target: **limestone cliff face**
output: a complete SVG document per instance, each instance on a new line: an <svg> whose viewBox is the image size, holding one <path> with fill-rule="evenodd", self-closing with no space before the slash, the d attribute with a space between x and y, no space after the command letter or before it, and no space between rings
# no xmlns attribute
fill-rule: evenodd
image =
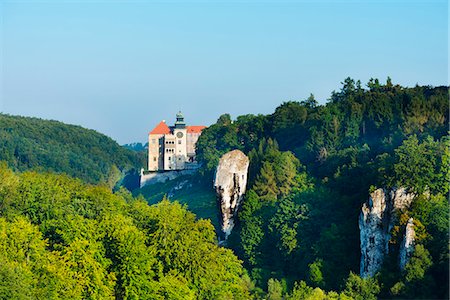
<svg viewBox="0 0 450 300"><path fill-rule="evenodd" d="M246 190L247 179L247 175L249 164L249 159L244 153L239 150L233 150L223 155L220 160L215 174L214 187L216 191L218 203L220 210L222 235L221 239L226 240L230 234L235 224L236 215L241 203Z"/></svg>
<svg viewBox="0 0 450 300"><path fill-rule="evenodd" d="M361 277L373 276L382 264L384 256L388 251L388 236L387 238L389 218L388 213L389 213L387 199L384 189L379 189L371 193L368 203L364 203L362 209L359 220L361 252L360 273Z"/></svg>
<svg viewBox="0 0 450 300"><path fill-rule="evenodd" d="M400 269L403 270L411 257L414 251L415 233L413 221L413 217L408 220L407 226L406 224L405 232L402 243L400 246L399 261Z"/></svg>
<svg viewBox="0 0 450 300"><path fill-rule="evenodd" d="M362 210L359 219L361 253L360 270L360 275L364 278L374 275L380 268L383 262L385 255L389 252L388 244L390 237L390 232L395 222L395 212L398 210L403 210L409 207L415 195L402 188L397 189L393 189L389 192L383 189L378 189L371 193L368 202L363 204Z"/></svg>
<svg viewBox="0 0 450 300"><path fill-rule="evenodd" d="M416 194L410 193L404 188L397 188L399 189L395 189L391 190L390 195L393 210L404 210L408 208L411 204Z"/></svg>

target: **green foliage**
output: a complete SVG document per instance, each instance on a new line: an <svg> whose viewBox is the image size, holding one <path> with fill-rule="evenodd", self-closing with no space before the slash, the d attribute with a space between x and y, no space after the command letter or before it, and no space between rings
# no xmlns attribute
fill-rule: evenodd
<svg viewBox="0 0 450 300"><path fill-rule="evenodd" d="M242 149L250 157L248 192L239 215L239 221L230 238L229 245L244 261L257 285L264 287L269 278L286 278L289 283L303 279L312 286L330 290L340 290L349 273L359 271L360 246L358 222L361 206L373 187L406 187L414 191L417 196L410 210L405 211L400 223L394 225L393 238L401 236L401 227L408 216L414 218L417 242L423 243L430 253L433 263L426 273L431 283L438 287L435 292L427 288L428 296L446 298L448 294L448 235L449 149L448 130L449 114L448 105L449 87L419 86L408 88L393 84L390 78L384 83L372 78L365 89L360 82L347 77L338 91L333 92L328 103L319 106L313 96L298 102L292 101L281 104L273 114L265 116L246 115L233 120L228 116L221 117L221 121L204 130L198 145L199 158L203 165L203 174L211 176L220 156L228 150ZM315 294L319 298L353 297L362 294L369 298L394 296L388 291L394 287L402 296L408 288L399 271L394 257L398 251L398 243L392 243L388 260L394 265L384 272L382 290L369 280L350 276L347 294L326 293L321 290L306 289L301 300ZM420 293L407 295L412 298ZM373 287L374 293L366 292Z"/></svg>
<svg viewBox="0 0 450 300"><path fill-rule="evenodd" d="M413 255L410 260L407 264L405 268L405 278L407 282L416 281L423 278L427 269L432 266L432 262L429 253L422 245L416 245Z"/></svg>
<svg viewBox="0 0 450 300"><path fill-rule="evenodd" d="M79 126L69 125L60 122L43 120L35 118L12 116L0 114L0 160L6 161L12 169L22 171L28 170L51 171L65 174L80 178L89 183L107 183L112 188L120 177L122 171L134 168L138 169L145 164L145 154L132 151L124 148L108 137L93 130L85 129Z"/></svg>
<svg viewBox="0 0 450 300"><path fill-rule="evenodd" d="M3 165L0 169L0 175L8 180L0 182L2 210L0 220L0 298L41 299L246 299L250 297L248 279L240 261L230 250L218 247L214 229L210 222L205 220L196 220L195 216L178 203L165 200L156 205L150 206L141 200L132 198L128 192L120 190L115 195L106 187L91 186L63 175L28 172L21 174L13 174Z"/></svg>
<svg viewBox="0 0 450 300"><path fill-rule="evenodd" d="M288 300L293 300L306 299L311 296L311 295L313 292L313 288L310 287L306 285L307 284L303 281L299 281L301 282L296 282L293 289L292 294L287 297Z"/></svg>
<svg viewBox="0 0 450 300"><path fill-rule="evenodd" d="M294 156L292 152L286 151L280 151L276 142L270 139L268 140L263 139L260 143L258 151L253 150L250 154L251 166L250 175L252 175L252 170L259 170L254 183L253 188L260 197L267 200L275 200L282 197L288 196L292 192L304 190L311 186L304 169L299 160Z"/></svg>
<svg viewBox="0 0 450 300"><path fill-rule="evenodd" d="M390 290L391 294L395 297L404 298L442 298L436 294L436 288L435 283L432 278L429 271L433 263L430 254L427 249L425 249L423 245L416 245L412 256L406 265L403 274L402 280L396 283Z"/></svg>
<svg viewBox="0 0 450 300"><path fill-rule="evenodd" d="M283 288L281 284L278 280L271 278L268 282L268 290L267 299L270 300L282 300Z"/></svg>
<svg viewBox="0 0 450 300"><path fill-rule="evenodd" d="M301 222L307 219L307 209L305 205L301 205L288 198L283 198L277 206L277 211L270 220L269 225L269 232L277 239L277 247L283 255L289 255L298 247L297 232L299 226Z"/></svg>
<svg viewBox="0 0 450 300"><path fill-rule="evenodd" d="M239 243L235 246L237 251L243 255L248 265L265 269L275 269L286 263L290 255L298 249L298 242L297 231L300 223L307 218L307 210L306 206L295 203L289 194L306 190L312 186L308 177L299 162L292 153L279 151L277 145L271 140L264 140L260 143L258 151L253 151L251 164L262 164L261 170L256 179L252 189L248 191L246 198L243 203L242 210L239 215L240 225L237 229L239 236Z"/></svg>
<svg viewBox="0 0 450 300"><path fill-rule="evenodd" d="M239 247L241 247L247 262L251 265L257 265L259 259L261 254L261 249L259 249L264 237L263 218L257 214L262 207L262 203L254 190L251 190L247 192L241 211L239 213L239 219L245 223L240 232L240 238Z"/></svg>
<svg viewBox="0 0 450 300"><path fill-rule="evenodd" d="M323 260L319 259L317 259L317 260L310 264L309 267L309 280L314 286L323 287L324 283L324 280L322 272L323 264Z"/></svg>
<svg viewBox="0 0 450 300"><path fill-rule="evenodd" d="M279 195L279 190L276 182L276 178L274 170L272 166L269 162L264 162L259 175L257 177L255 183L254 188L257 194L264 199L269 200L276 200L278 193Z"/></svg>
<svg viewBox="0 0 450 300"><path fill-rule="evenodd" d="M58 253L49 252L46 248L47 244L37 226L33 225L24 217L18 217L11 221L8 221L4 218L0 218L0 247L1 251L0 256L1 265L0 272L0 297L3 298L9 297L21 299L32 299L37 298L56 299L81 298L82 291L82 287L75 275L67 266L68 263L64 257Z"/></svg>
<svg viewBox="0 0 450 300"><path fill-rule="evenodd" d="M444 194L449 191L450 171L449 158L450 156L449 141L448 137L443 138L441 142L435 141L432 137L428 136L423 142L419 142L415 134L404 141L402 145L395 150L396 160L394 166L394 170L391 182L400 186L406 186L411 187L419 193L427 191Z"/></svg>
<svg viewBox="0 0 450 300"><path fill-rule="evenodd" d="M368 278L364 279L355 274L351 272L345 284L345 289L343 293L347 296L353 299L359 300L364 300L377 299L376 295L380 292L380 286L375 278Z"/></svg>
<svg viewBox="0 0 450 300"><path fill-rule="evenodd" d="M302 300L306 299L311 300L346 300L355 299L343 294L344 293L339 294L333 291L328 292L328 293L319 288L314 288L307 286L304 281L300 281L295 283L291 294L286 295L285 300Z"/></svg>
<svg viewBox="0 0 450 300"><path fill-rule="evenodd" d="M231 117L227 114L220 116L217 123L207 128L208 130L203 131L196 144L196 153L197 159L203 163L202 173L206 176L212 176L212 173L217 165L221 156L228 151L241 148L237 136L237 129L235 124L231 122ZM215 138L218 136L222 137L219 139Z"/></svg>
<svg viewBox="0 0 450 300"><path fill-rule="evenodd" d="M150 204L156 204L163 198L166 196L171 199L175 199L180 203L188 206L189 210L195 214L199 218L210 219L215 228L219 228L219 216L217 212L216 195L214 191L211 187L211 181L207 180L203 177L196 175L183 175L173 180L169 180L163 183L147 185L141 188L134 190L132 194L136 197L143 197Z"/></svg>
<svg viewBox="0 0 450 300"><path fill-rule="evenodd" d="M34 119L0 116L0 154L14 170L32 169L65 172L89 182L102 182L105 186L90 186L68 177L30 172L17 174L0 164L0 298L97 299L246 299L252 296L257 299L362 299L391 298L448 298L449 180L450 173L448 87L419 86L407 88L396 85L388 78L385 84L372 78L363 89L361 82L347 77L338 91L333 92L328 103L320 106L312 95L305 100L285 102L270 115L245 115L233 120L229 114L222 115L215 124L204 130L197 144L197 157L201 164L201 178L185 178L137 190L134 198L123 189L110 193L125 169L142 164L143 151L129 152L102 135L76 127ZM410 209L403 211L393 229L389 252L380 276L363 279L353 273L359 269L360 252L358 221L362 203L375 186L380 187L401 186L412 189L417 195ZM210 182L221 155L236 148L244 151L250 159L247 193L238 215L239 219L227 244L244 262L239 261L229 249L217 247L213 226L209 221L199 220L182 205L159 199L166 195L188 205L199 216L217 221L216 205ZM404 271L398 269L397 254L404 224L411 217L415 220L416 248ZM139 195L143 196L153 205L149 206Z"/></svg>

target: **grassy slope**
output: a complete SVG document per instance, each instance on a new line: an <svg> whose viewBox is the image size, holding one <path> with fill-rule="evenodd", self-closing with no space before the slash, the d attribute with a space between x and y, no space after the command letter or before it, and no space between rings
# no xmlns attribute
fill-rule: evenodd
<svg viewBox="0 0 450 300"><path fill-rule="evenodd" d="M215 193L212 187L212 183L202 182L197 179L195 175L185 175L166 182L146 186L133 192L134 196L141 195L151 204L158 203L165 195L171 200L175 200L183 204L187 205L188 209L197 215L198 218L209 219L217 229L219 225L218 212ZM181 186L180 190L175 188Z"/></svg>

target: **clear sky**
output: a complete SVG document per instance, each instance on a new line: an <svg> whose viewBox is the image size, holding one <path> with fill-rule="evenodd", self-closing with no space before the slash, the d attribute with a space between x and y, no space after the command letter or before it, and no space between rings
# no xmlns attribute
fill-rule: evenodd
<svg viewBox="0 0 450 300"><path fill-rule="evenodd" d="M189 125L211 125L222 113L230 113L233 118L243 114L269 114L284 101L306 99L312 92L320 103L325 103L332 90L340 89L341 83L348 76L366 83L372 77L385 81L388 75L394 82L407 86L448 84L448 19L449 9L447 1L387 1L157 1L0 1L0 46L1 62L0 112L53 119L90 128L106 134L121 143L144 142L148 133L162 118L173 124L177 110L182 110Z"/></svg>

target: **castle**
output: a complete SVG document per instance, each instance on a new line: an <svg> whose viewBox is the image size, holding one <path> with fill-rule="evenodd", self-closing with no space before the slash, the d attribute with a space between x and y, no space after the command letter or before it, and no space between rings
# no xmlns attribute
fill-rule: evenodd
<svg viewBox="0 0 450 300"><path fill-rule="evenodd" d="M183 115L180 111L176 116L176 121L174 125L169 127L163 119L149 134L148 147L148 171L159 171L182 170L191 168L196 165L195 156L195 145L202 131L207 126L186 126Z"/></svg>

